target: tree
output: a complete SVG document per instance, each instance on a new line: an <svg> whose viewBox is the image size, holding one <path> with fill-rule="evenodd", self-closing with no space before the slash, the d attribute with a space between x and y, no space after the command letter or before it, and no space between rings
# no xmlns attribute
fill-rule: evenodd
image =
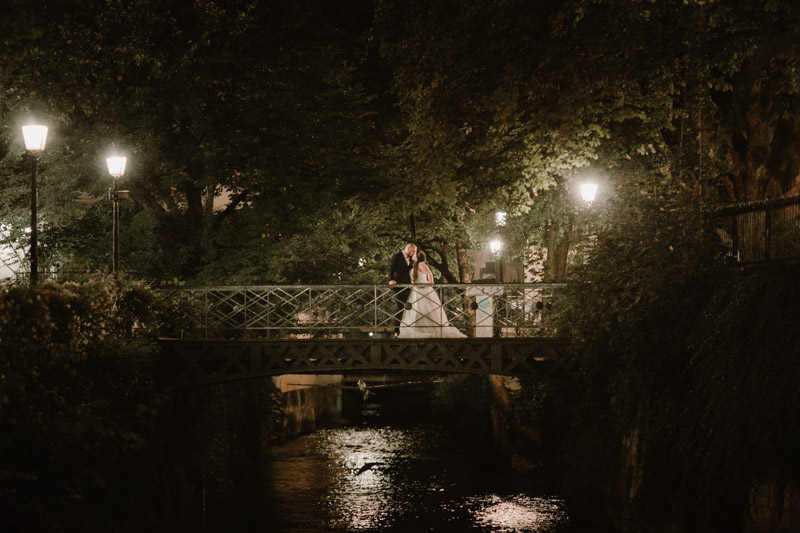
<svg viewBox="0 0 800 533"><path fill-rule="evenodd" d="M548 250L547 276L561 280L574 242L581 237L573 193L585 170L597 170L608 183L607 194L631 186L656 197L669 181L696 193L700 201L757 198L791 191L798 179L797 6L785 0L742 0L733 5L698 0L675 4L574 0L562 3L498 0L469 4L424 0L334 4L320 0L298 6L233 0L193 3L143 1L130 6L104 0L77 3L12 0L11 10L29 15L26 27L47 29L17 69L3 74L1 175L6 179L3 220L20 220L26 189L16 122L32 106L53 118L52 143L42 161L42 214L70 240L55 243L70 254L79 249L96 255L80 260L95 267L107 262L99 236L67 230L82 227L86 210L66 201L82 190L100 198L110 185L100 157L113 142L130 151L131 165L124 183L135 203L122 227L152 228L153 239L137 239L137 260L155 274L188 278L239 275L239 279L298 279L303 270L281 271L313 258L296 255L298 238L354 251L345 270L321 262L317 280L329 269L358 277L357 261L384 252L389 243L413 238L429 249L432 263L448 281L467 280L466 250L486 237L479 234L489 214L500 208L540 229L527 232L526 245ZM352 246L354 232L373 233L369 246ZM641 173L617 172L628 161L644 161ZM329 232L328 220L349 231ZM653 159L660 161L658 173L648 172Z"/></svg>
<svg viewBox="0 0 800 533"><path fill-rule="evenodd" d="M415 174L435 176L436 190L444 183L483 192L472 197L499 199L486 191L504 190L512 211L527 215L545 205L540 243L562 265L549 265L551 272L561 272L574 233L573 205L568 201L541 202L543 194L564 200L584 169L600 170L613 188L635 187L656 198L666 182L675 182L709 201L726 188L733 199L750 199L786 192L797 178L795 118L798 114L796 63L797 6L787 2L743 1L734 5L700 1L677 4L593 2L578 0L564 3L499 1L468 5L452 2L382 2L376 18L382 49L395 73L395 91L409 115L408 147ZM634 178L626 184L615 175L625 160L660 159L661 171L650 173L647 162L639 173L618 173ZM454 193L455 204L464 207L470 195Z"/></svg>
<svg viewBox="0 0 800 533"><path fill-rule="evenodd" d="M281 197L302 182L304 191L316 190L320 197L344 193L351 184L363 180L376 152L369 96L355 79L359 62L357 39L332 25L324 2L303 6L278 6L265 2L211 2L189 5L178 2L142 2L128 6L100 0L88 3L43 4L35 16L48 29L27 63L6 80L6 123L34 103L52 116L56 123L42 176L59 175L59 181L43 179L42 213L50 220L63 214L62 227L74 227L87 211L75 208L66 213L64 200L81 190L100 197L109 184L100 157L112 143L129 151L130 161L123 186L129 187L137 209L129 213L150 212L158 254L151 258L150 272L193 276L220 257L212 245L226 238L218 232L231 226L222 222L240 211L253 210L261 215L238 218L257 225L246 229L234 226L233 232L249 234L253 243L263 235L286 235L268 228L270 221L291 224L293 201ZM10 181L18 174L17 151L8 152L2 164ZM74 235L73 247L88 250L85 240L98 241L97 235ZM228 197L227 208L214 212L214 201ZM5 137L10 144L17 130L8 128ZM259 257L262 266L272 260L268 255ZM92 257L89 262L98 265L103 258Z"/></svg>
<svg viewBox="0 0 800 533"><path fill-rule="evenodd" d="M32 24L30 19L19 6L11 5L4 8L3 16L0 20L0 42L4 43L0 51L0 70L12 70L26 57L27 47L42 35L42 29Z"/></svg>

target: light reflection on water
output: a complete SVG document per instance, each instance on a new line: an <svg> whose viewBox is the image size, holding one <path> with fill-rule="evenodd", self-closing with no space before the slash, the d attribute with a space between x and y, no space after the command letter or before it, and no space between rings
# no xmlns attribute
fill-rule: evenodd
<svg viewBox="0 0 800 533"><path fill-rule="evenodd" d="M422 426L406 428L362 426L324 430L274 448L271 461L272 504L275 521L268 531L301 533L324 531L462 531L551 533L569 531L569 519L561 499L503 491L496 482L488 489L485 479L475 473L453 440L438 426Z"/></svg>
<svg viewBox="0 0 800 533"><path fill-rule="evenodd" d="M471 498L468 503L477 524L488 527L491 531L502 532L530 531L535 532L553 531L558 526L568 523L568 516L562 502L557 499L552 499L519 495L511 497L502 497L495 495Z"/></svg>

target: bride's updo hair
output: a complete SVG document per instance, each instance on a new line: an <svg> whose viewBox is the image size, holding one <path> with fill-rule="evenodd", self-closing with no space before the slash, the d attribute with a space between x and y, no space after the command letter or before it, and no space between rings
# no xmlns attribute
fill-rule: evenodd
<svg viewBox="0 0 800 533"><path fill-rule="evenodd" d="M416 283L418 278L419 264L424 262L426 259L426 254L420 250L417 254L417 260L414 262L412 270L411 275L412 282Z"/></svg>

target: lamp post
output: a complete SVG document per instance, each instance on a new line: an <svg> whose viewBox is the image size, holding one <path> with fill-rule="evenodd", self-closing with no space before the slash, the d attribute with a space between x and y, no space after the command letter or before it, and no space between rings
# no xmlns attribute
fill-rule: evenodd
<svg viewBox="0 0 800 533"><path fill-rule="evenodd" d="M116 279L118 274L119 264L119 202L118 179L124 175L127 158L123 156L113 156L107 158L108 173L114 178L113 183L113 187L109 192L113 207L113 245L112 268L113 274Z"/></svg>
<svg viewBox="0 0 800 533"><path fill-rule="evenodd" d="M579 223L579 227L585 227L586 236L588 242L587 249L591 249L593 245L594 239L591 234L590 227L591 221L588 215L592 205L592 203L595 199L598 187L598 183L591 182L585 182L580 185L581 196L587 207L584 211L583 215L579 215L581 222ZM579 229L580 234L584 232Z"/></svg>
<svg viewBox="0 0 800 533"><path fill-rule="evenodd" d="M31 285L37 284L39 279L38 266L38 217L37 213L38 203L38 190L37 186L38 176L38 154L45 149L48 129L45 125L26 125L22 127L23 137L26 150L31 154L32 162L31 185L31 227L30 250L30 281Z"/></svg>
<svg viewBox="0 0 800 533"><path fill-rule="evenodd" d="M499 253L503 247L503 242L499 239L493 239L490 243L490 250L494 256L496 265L498 282L503 283L502 263L499 257Z"/></svg>

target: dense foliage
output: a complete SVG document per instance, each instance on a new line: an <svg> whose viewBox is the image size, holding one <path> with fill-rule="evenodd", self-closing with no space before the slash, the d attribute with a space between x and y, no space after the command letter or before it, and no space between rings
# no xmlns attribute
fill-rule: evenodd
<svg viewBox="0 0 800 533"><path fill-rule="evenodd" d="M689 386L687 398L675 402L681 408L679 440L685 466L680 473L696 502L698 514L712 523L725 524L750 503L752 496L767 497L778 503L777 508L781 512L786 489L800 485L800 464L796 452L800 442L800 338L795 318L800 312L800 295L796 281L800 271L797 265L772 265L755 270L721 276L713 295L689 338Z"/></svg>
<svg viewBox="0 0 800 533"><path fill-rule="evenodd" d="M0 498L4 527L20 531L95 530L109 522L134 518L143 509L123 507L126 501L142 503L136 493L143 488L137 474L148 463L145 456L146 436L151 434L157 400L152 384L150 365L157 344L146 334L131 337L131 327L148 328L149 294L134 287L118 293L110 285L101 283L80 286L46 287L36 290L19 286L0 292L0 425L0 456L2 477Z"/></svg>
<svg viewBox="0 0 800 533"><path fill-rule="evenodd" d="M100 0L88 2L20 2L19 8L43 34L21 63L4 75L0 109L3 124L0 173L5 181L2 220L17 229L8 241L24 241L28 162L21 159L18 125L32 112L51 125L50 140L40 162L42 217L48 225L42 236L57 234L41 252L46 263L78 261L94 270L107 266L110 247L110 207L104 197L112 182L104 167L104 156L113 151L125 152L130 162L119 188L130 190L130 200L123 200L122 253L124 267L152 278L244 279L255 282L335 279L343 264L354 270L360 257L374 257L376 245L364 222L374 222L347 203L355 196L381 187L372 99L363 86L371 81L357 69L365 61L363 47L347 26L356 22L321 2L279 5L267 2L138 2L134 5ZM320 253L319 242L336 240L332 255ZM293 266L299 256L306 260L302 270ZM316 255L319 270L307 260Z"/></svg>
<svg viewBox="0 0 800 533"><path fill-rule="evenodd" d="M100 271L110 263L110 206L103 198L110 184L102 159L112 149L126 151L130 165L119 185L131 193L123 202L121 259L125 269L153 279L230 283L372 281L385 280L383 260L407 238L418 240L445 281L469 281L466 250L483 248L493 232L504 233L509 258L542 259L545 277L562 280L583 228L575 213L577 184L593 173L603 194L636 184L652 199L661 180L677 184L703 201L761 199L795 190L800 165L798 79L800 8L790 0L651 2L490 0L476 3L406 0L283 3L222 0L187 3L175 0L143 2L11 0L0 33L4 40L0 127L0 234L23 255L26 239L29 161L23 159L18 125L35 112L51 123L51 143L41 158L42 263ZM495 210L508 211L513 232L491 226Z"/></svg>
<svg viewBox="0 0 800 533"><path fill-rule="evenodd" d="M678 447L670 448L679 419L679 402L688 394L686 341L706 303L713 285L714 270L720 250L710 225L689 194L675 187L663 191L657 202L647 197L636 200L636 191L623 192L605 206L617 222L597 229L596 237L587 251L588 261L575 269L566 297L558 304L564 311L559 316L563 333L571 338L576 368L581 371L580 393L573 398L573 422L575 432L568 436L563 449L567 484L575 496L587 503L589 494L605 494L607 501L597 501L598 513L615 509L618 515L627 504L627 497L619 496L625 489L608 483L609 477L624 480L625 486L637 486L632 471L623 476L619 473L626 456L625 441L635 448L642 444L648 452L663 445L672 453L642 461L645 472L662 493L646 503L663 501L667 505L674 503L673 495L681 493L679 480L667 474L681 455ZM596 454L586 454L587 441L603 453L604 461L596 461ZM639 440L632 444L634 432Z"/></svg>
<svg viewBox="0 0 800 533"><path fill-rule="evenodd" d="M164 394L154 371L158 348L155 338L159 306L150 292L140 287L101 282L44 286L36 288L12 287L0 292L0 522L4 531L88 531L197 530L202 520L213 521L223 505L244 501L233 480L244 485L259 479L260 454L268 440L274 412L272 381L252 381L234 388L221 386L192 393ZM209 510L207 517L201 512L205 496Z"/></svg>
<svg viewBox="0 0 800 533"><path fill-rule="evenodd" d="M573 362L581 377L571 397L560 397L558 435L564 486L586 514L603 515L621 527L639 531L740 531L746 522L753 489L776 495L774 501L783 501L783 488L800 482L800 473L791 450L798 446L797 415L798 338L792 322L797 313L796 267L764 266L738 274L726 261L707 217L688 193L664 188L658 202L621 195L605 205L617 223L595 228L596 234L586 252L589 261L575 268L567 294L559 301L561 330L572 339Z"/></svg>

